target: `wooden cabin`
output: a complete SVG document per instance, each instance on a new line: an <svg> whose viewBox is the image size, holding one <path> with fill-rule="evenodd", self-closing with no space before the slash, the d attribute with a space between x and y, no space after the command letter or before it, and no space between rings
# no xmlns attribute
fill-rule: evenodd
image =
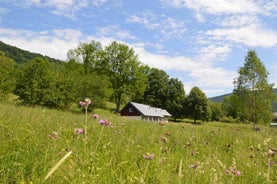
<svg viewBox="0 0 277 184"><path fill-rule="evenodd" d="M120 112L121 116L125 116L129 118L144 120L148 121L159 122L168 122L168 118L172 115L165 110L160 108L152 107L148 105L141 104L134 102L129 102L129 103L124 106L124 107Z"/></svg>

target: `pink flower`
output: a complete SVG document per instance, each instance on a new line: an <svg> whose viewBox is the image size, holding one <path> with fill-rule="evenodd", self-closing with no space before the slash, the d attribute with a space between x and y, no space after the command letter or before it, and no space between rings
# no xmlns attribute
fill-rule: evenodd
<svg viewBox="0 0 277 184"><path fill-rule="evenodd" d="M241 174L242 173L238 170L234 173L236 177L237 176L240 176Z"/></svg>
<svg viewBox="0 0 277 184"><path fill-rule="evenodd" d="M84 102L82 101L80 101L79 104L80 106L84 106Z"/></svg>
<svg viewBox="0 0 277 184"><path fill-rule="evenodd" d="M79 102L79 105L85 107L87 109L90 104L91 104L91 100L88 98L86 98L84 102L82 101Z"/></svg>
<svg viewBox="0 0 277 184"><path fill-rule="evenodd" d="M104 125L110 126L113 124L110 122L106 122L106 124Z"/></svg>
<svg viewBox="0 0 277 184"><path fill-rule="evenodd" d="M155 156L154 154L150 154L146 153L148 154L143 154L144 159L149 160L153 160Z"/></svg>
<svg viewBox="0 0 277 184"><path fill-rule="evenodd" d="M93 117L95 119L96 119L100 116L98 114L94 114Z"/></svg>
<svg viewBox="0 0 277 184"><path fill-rule="evenodd" d="M105 125L106 123L107 122L103 119L99 120L99 122L100 125Z"/></svg>
<svg viewBox="0 0 277 184"><path fill-rule="evenodd" d="M78 129L75 129L75 133L77 133L83 135L85 134L85 130L80 128L76 128Z"/></svg>

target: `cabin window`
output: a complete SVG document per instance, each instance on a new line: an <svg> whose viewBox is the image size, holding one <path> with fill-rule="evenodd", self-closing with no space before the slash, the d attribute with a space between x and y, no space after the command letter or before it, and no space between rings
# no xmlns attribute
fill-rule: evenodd
<svg viewBox="0 0 277 184"><path fill-rule="evenodd" d="M129 111L130 113L134 111L134 109L133 108L129 108Z"/></svg>

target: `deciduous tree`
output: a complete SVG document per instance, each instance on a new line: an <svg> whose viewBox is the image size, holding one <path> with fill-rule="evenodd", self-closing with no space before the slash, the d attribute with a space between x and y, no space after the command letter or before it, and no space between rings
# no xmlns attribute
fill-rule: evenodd
<svg viewBox="0 0 277 184"><path fill-rule="evenodd" d="M114 99L116 104L116 111L119 111L123 95L128 95L132 96L135 93L142 95L145 89L146 85L146 76L142 72L144 71L139 68L143 65L138 61L138 57L135 53L134 50L127 45L119 43L115 41L108 45L105 49L104 60L104 64L102 69L110 78L112 86Z"/></svg>
<svg viewBox="0 0 277 184"><path fill-rule="evenodd" d="M207 120L209 115L208 102L208 100L205 94L197 87L193 87L190 92L188 96L187 95L186 106L187 112L189 117L193 118L194 122L195 124L197 120Z"/></svg>
<svg viewBox="0 0 277 184"><path fill-rule="evenodd" d="M235 86L234 93L238 99L238 108L240 113L239 116L243 116L247 120L253 123L253 127L255 130L255 127L258 122L269 123L272 119L272 104L274 99L273 84L269 84L267 79L269 74L265 67L259 58L254 50L249 50L246 57L245 56L245 61L244 66L239 68L238 72L239 76L235 81Z"/></svg>
<svg viewBox="0 0 277 184"><path fill-rule="evenodd" d="M184 109L183 105L185 101L185 92L183 83L176 78L170 78L167 87L168 88L166 102L166 108L175 120L175 122L177 118L180 118L184 117Z"/></svg>

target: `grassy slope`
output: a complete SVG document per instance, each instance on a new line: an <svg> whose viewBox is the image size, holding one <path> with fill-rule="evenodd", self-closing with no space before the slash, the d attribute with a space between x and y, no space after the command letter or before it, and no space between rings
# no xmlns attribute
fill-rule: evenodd
<svg viewBox="0 0 277 184"><path fill-rule="evenodd" d="M87 123L85 122L85 115L81 114L38 108L31 108L0 103L0 183L42 183L49 170L71 149L72 154L45 183L181 183L277 183L277 159L267 157L267 152L270 147L277 148L276 142L277 138L277 129L262 127L261 132L253 132L251 125L212 123L197 126L189 124L180 124L168 123L163 126L157 123L133 121L111 114L108 111L97 109L92 113L99 113L100 118L95 120L90 112ZM73 132L75 128L83 128L87 124L87 135L79 135ZM97 124L101 117L112 122L112 126L102 126ZM231 166L242 173L240 177L226 172ZM47 138L55 130L59 135L56 140ZM146 160L142 155L154 154L154 159ZM271 161L272 165L267 164Z"/></svg>

